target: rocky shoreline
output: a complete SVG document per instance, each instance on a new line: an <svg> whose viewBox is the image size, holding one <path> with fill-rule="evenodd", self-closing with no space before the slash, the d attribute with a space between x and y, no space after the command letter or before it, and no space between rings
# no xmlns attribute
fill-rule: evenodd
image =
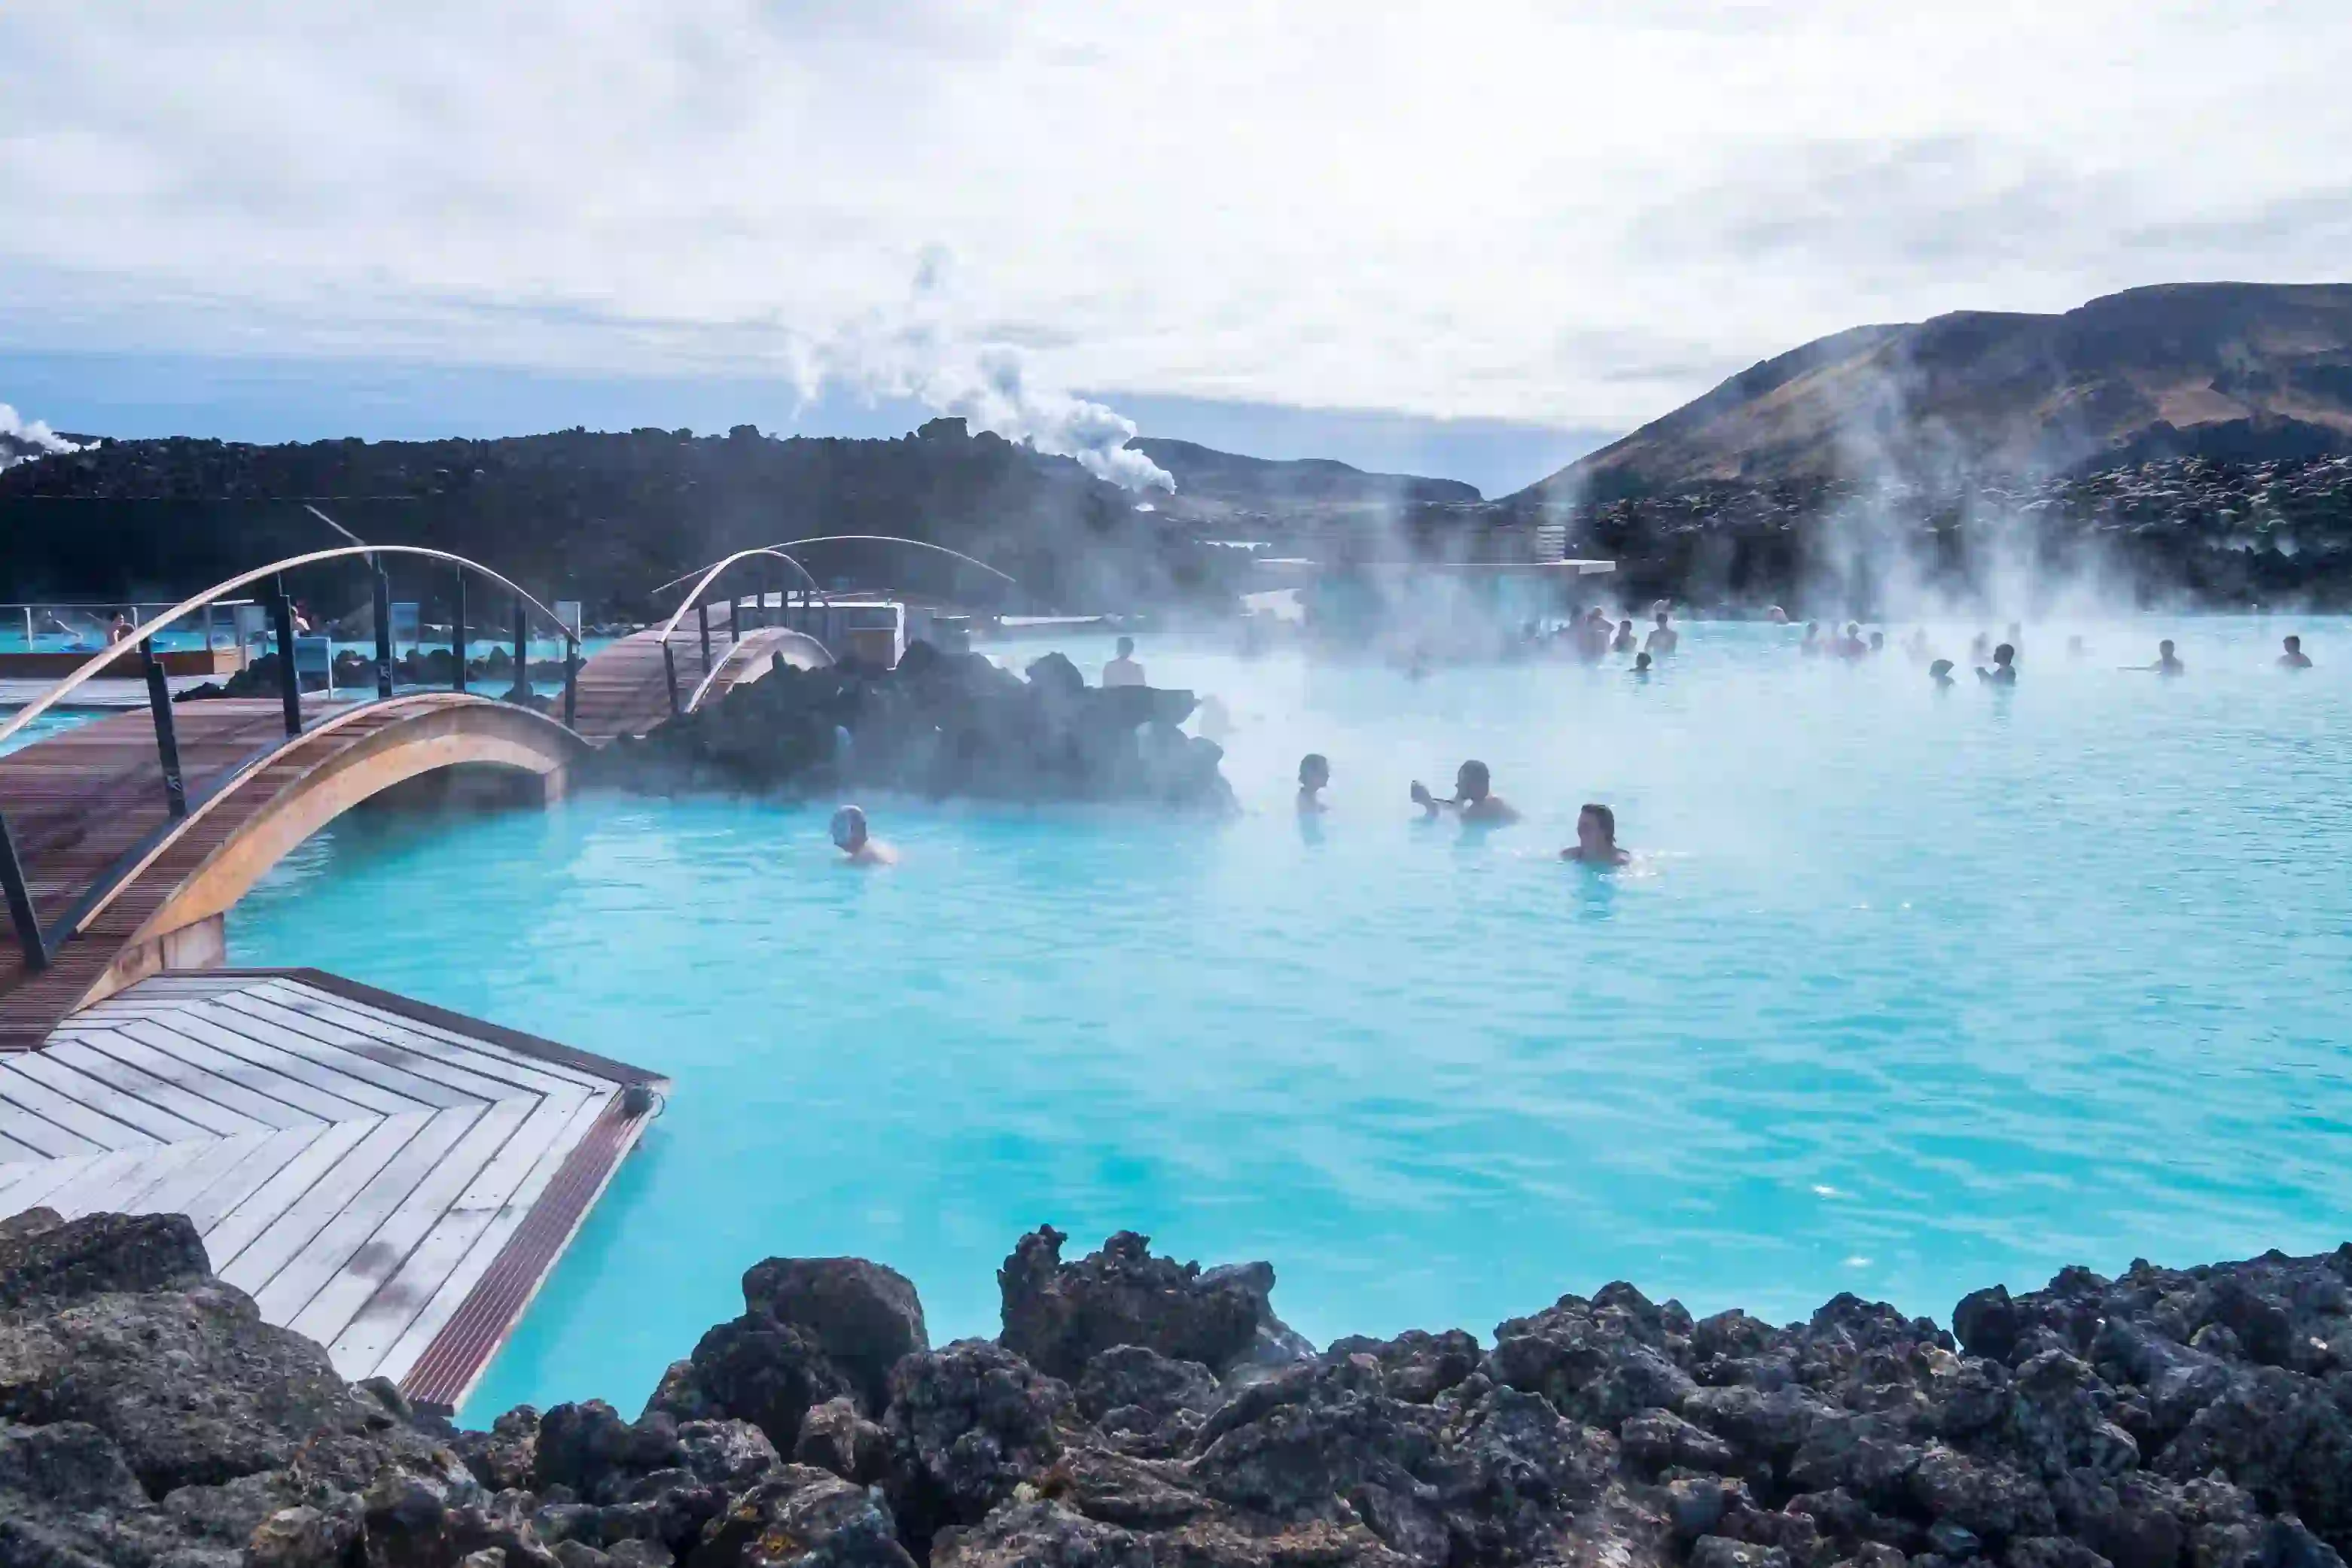
<svg viewBox="0 0 2352 1568"><path fill-rule="evenodd" d="M1977 1291L1955 1309L1956 1333L1843 1294L1803 1323L1778 1328L1733 1311L1701 1319L1620 1282L1498 1325L1487 1344L1459 1330L1340 1341L1319 1353L1275 1317L1271 1267L1177 1264L1128 1232L1073 1262L1050 1228L1023 1238L1002 1269L1003 1334L932 1347L912 1283L861 1260L766 1260L744 1275L745 1313L708 1332L633 1422L599 1401L511 1410L478 1432L412 1410L388 1384L344 1385L317 1344L261 1322L249 1298L212 1278L194 1231L178 1216L58 1218L39 1209L0 1224L0 1568L1304 1568L1573 1564L1602 1568L2336 1568L2352 1536L2352 1249L2177 1270L2137 1262L2116 1281L2071 1268L2037 1292Z"/></svg>

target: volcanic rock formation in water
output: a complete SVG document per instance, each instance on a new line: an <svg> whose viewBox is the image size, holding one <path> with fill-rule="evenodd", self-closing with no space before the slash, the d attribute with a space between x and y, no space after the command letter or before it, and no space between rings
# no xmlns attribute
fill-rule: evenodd
<svg viewBox="0 0 2352 1568"><path fill-rule="evenodd" d="M1190 692L1144 687L1091 687L1066 656L1050 653L1017 676L978 653L948 654L919 641L887 671L852 661L803 672L777 660L765 675L656 728L641 742L622 742L596 759L593 778L638 789L712 788L793 795L856 788L886 789L929 796L1029 800L1130 800L1221 812L1235 809L1221 768L1222 748L1177 727L1196 706Z"/></svg>
<svg viewBox="0 0 2352 1568"><path fill-rule="evenodd" d="M179 1217L58 1218L39 1209L0 1226L0 1568L1459 1568L1559 1563L1625 1568L2339 1568L2352 1513L2352 1250L2176 1270L2139 1262L2114 1281L2074 1268L2021 1298L1994 1288L1962 1301L1952 1333L1845 1294L1786 1328L1729 1312L1701 1319L1620 1282L1500 1324L1486 1345L1460 1330L1341 1341L1318 1353L1274 1317L1271 1267L1177 1264L1125 1232L1073 1263L1051 1228L1022 1239L1002 1270L1003 1335L933 1347L911 1283L863 1260L769 1259L744 1276L745 1312L709 1331L633 1422L599 1401L514 1410L477 1432L411 1410L388 1385L345 1386L315 1343L261 1322L249 1298L210 1277L195 1232Z"/></svg>

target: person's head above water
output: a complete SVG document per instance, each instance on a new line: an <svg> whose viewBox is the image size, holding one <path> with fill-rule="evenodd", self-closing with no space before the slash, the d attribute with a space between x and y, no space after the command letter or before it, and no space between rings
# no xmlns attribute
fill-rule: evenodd
<svg viewBox="0 0 2352 1568"><path fill-rule="evenodd" d="M1116 644L1116 655L1120 658L1128 658L1133 654L1135 648L1133 637L1123 635L1118 638Z"/></svg>
<svg viewBox="0 0 2352 1568"><path fill-rule="evenodd" d="M1666 627L1669 622L1669 612L1662 606L1655 611L1654 617L1654 623L1661 628Z"/></svg>
<svg viewBox="0 0 2352 1568"><path fill-rule="evenodd" d="M1933 680L1938 684L1948 685L1952 684L1951 674L1954 667L1952 660L1938 658L1928 666L1928 673Z"/></svg>
<svg viewBox="0 0 2352 1568"><path fill-rule="evenodd" d="M2017 652L2011 643L2005 642L1994 648L1992 656L1997 666L2009 666L2014 660Z"/></svg>
<svg viewBox="0 0 2352 1568"><path fill-rule="evenodd" d="M1321 754L1309 753L1303 757L1298 766L1297 778L1301 790L1318 790L1328 786L1330 775L1328 759Z"/></svg>
<svg viewBox="0 0 2352 1568"><path fill-rule="evenodd" d="M1653 657L1647 651L1637 653L1632 667L1634 672L1640 674L1646 674L1652 669L1654 662Z"/></svg>
<svg viewBox="0 0 2352 1568"><path fill-rule="evenodd" d="M1491 792L1490 770L1483 761L1474 759L1464 762L1457 771L1455 789L1458 800L1474 802L1484 799Z"/></svg>
<svg viewBox="0 0 2352 1568"><path fill-rule="evenodd" d="M854 855L866 846L869 836L866 818L861 808L855 805L844 805L834 813L831 822L831 837L835 845L845 853Z"/></svg>
<svg viewBox="0 0 2352 1568"><path fill-rule="evenodd" d="M1580 808L1577 822L1577 831L1580 847L1615 847L1616 824L1612 809L1602 803L1586 803Z"/></svg>
<svg viewBox="0 0 2352 1568"><path fill-rule="evenodd" d="M2172 640L2167 639L2159 642L2159 655L2168 658L2174 655L2176 649L2175 643Z"/></svg>
<svg viewBox="0 0 2352 1568"><path fill-rule="evenodd" d="M1619 628L1620 632L1630 632L1633 627L1633 623L1630 619L1620 620Z"/></svg>
<svg viewBox="0 0 2352 1568"><path fill-rule="evenodd" d="M2286 653L2301 653L2301 640L2299 635L2290 634L2283 639L2283 648Z"/></svg>

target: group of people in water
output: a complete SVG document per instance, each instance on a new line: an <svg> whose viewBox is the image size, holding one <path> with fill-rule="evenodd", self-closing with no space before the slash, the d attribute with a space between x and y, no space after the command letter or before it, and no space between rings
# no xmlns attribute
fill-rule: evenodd
<svg viewBox="0 0 2352 1568"><path fill-rule="evenodd" d="M1411 783L1410 799L1423 813L1423 821L1437 821L1449 813L1468 827L1498 828L1520 821L1522 814L1492 789L1491 773L1486 762L1471 758L1458 768L1453 797L1438 798L1419 779ZM1620 866L1631 861L1630 853L1617 845L1615 816L1612 807L1588 802L1580 808L1577 823L1578 844L1560 852L1561 859L1599 866ZM1311 752L1302 758L1297 769L1298 788L1295 809L1302 818L1318 818L1328 810L1320 794L1330 783L1330 766L1325 755Z"/></svg>

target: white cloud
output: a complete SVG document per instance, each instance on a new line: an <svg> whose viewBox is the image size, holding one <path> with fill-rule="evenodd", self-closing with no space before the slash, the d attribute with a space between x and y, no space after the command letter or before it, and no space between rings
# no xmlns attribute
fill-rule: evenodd
<svg viewBox="0 0 2352 1568"><path fill-rule="evenodd" d="M931 3L497 5L155 6L89 1L0 14L0 340L27 346L380 354L629 371L759 367L808 377L886 368L978 411L1019 379L1012 423L1101 434L1100 415L1053 402L1062 385L1588 425L1636 423L1757 359L1838 327L1965 308L2056 309L2122 286L2192 277L2341 277L2351 240L2352 12L2336 0L2221 8L2200 4L1593 3L1163 5ZM956 288L906 338L908 281L932 253L954 256ZM927 366L900 359L912 341L940 348Z"/></svg>

